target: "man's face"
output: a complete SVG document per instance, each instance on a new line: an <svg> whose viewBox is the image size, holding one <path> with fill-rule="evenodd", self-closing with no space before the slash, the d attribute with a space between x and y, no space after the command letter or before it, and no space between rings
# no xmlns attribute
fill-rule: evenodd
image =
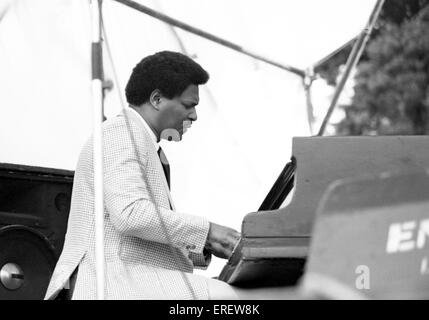
<svg viewBox="0 0 429 320"><path fill-rule="evenodd" d="M164 97L163 96L159 104L159 116L158 121L160 132L162 138L162 131L167 130L174 130L178 132L181 140L183 134L186 129L190 127L192 121L197 121L197 114L195 108L199 101L199 90L197 85L189 85L182 93L182 94L171 99Z"/></svg>

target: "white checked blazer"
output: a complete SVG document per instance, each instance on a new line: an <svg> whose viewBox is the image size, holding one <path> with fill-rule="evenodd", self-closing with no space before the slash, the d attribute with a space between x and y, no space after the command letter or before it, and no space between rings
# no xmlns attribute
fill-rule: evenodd
<svg viewBox="0 0 429 320"><path fill-rule="evenodd" d="M211 259L202 254L209 229L209 223L205 218L173 211L170 207L174 208L160 160L149 135L136 114L129 111L125 111L116 117L103 122L103 148L105 248L106 271L105 298L110 299L193 299L192 294L185 284L182 272L184 272L192 286L197 299L208 299L207 278L191 274L195 266L206 268ZM75 173L70 213L64 247L53 274L44 299L54 299L62 288L67 287L69 279L75 268L79 267L73 295L73 299L96 299L96 290L94 222L93 157L91 137L82 149ZM173 247L169 246L161 224L161 217L169 234ZM128 115L129 124L134 137L135 147L130 137L125 115ZM179 262L172 254L172 248L177 254Z"/></svg>

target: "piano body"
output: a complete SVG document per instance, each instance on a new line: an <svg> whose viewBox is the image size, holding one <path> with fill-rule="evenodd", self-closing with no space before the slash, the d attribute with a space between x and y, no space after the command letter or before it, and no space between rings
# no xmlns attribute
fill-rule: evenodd
<svg viewBox="0 0 429 320"><path fill-rule="evenodd" d="M287 165L277 180L258 212L251 213L245 216L242 223L242 239L220 274L219 279L236 286L245 287L254 287L288 285L295 285L304 272L316 211L323 194L331 183L337 180L346 178L377 175L383 172L402 173L429 168L429 136L360 136L358 137L297 137L293 139L292 162ZM294 189L292 200L287 206L281 208L281 204L292 187L292 182Z"/></svg>

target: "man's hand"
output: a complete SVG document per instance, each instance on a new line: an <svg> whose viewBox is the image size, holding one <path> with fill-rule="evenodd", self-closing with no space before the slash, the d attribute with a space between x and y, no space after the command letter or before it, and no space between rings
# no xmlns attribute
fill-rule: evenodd
<svg viewBox="0 0 429 320"><path fill-rule="evenodd" d="M210 227L206 243L205 248L211 252L216 256L220 258L228 259L231 255L234 248L241 236L241 234L235 230L231 228L220 225L210 222Z"/></svg>

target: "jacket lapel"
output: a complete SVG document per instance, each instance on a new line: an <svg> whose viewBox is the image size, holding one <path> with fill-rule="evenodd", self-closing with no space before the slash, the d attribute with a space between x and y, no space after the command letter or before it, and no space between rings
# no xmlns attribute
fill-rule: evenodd
<svg viewBox="0 0 429 320"><path fill-rule="evenodd" d="M158 156L158 154L153 143L149 143L149 156L155 158L155 161L154 161L156 168L165 192L167 194L170 205L173 211L175 211L175 208L168 185L165 174L163 170L162 165ZM126 117L135 123L144 133L150 142L151 138L145 127L142 125L141 120L136 118L136 115L132 112L127 112L123 110L122 115Z"/></svg>

